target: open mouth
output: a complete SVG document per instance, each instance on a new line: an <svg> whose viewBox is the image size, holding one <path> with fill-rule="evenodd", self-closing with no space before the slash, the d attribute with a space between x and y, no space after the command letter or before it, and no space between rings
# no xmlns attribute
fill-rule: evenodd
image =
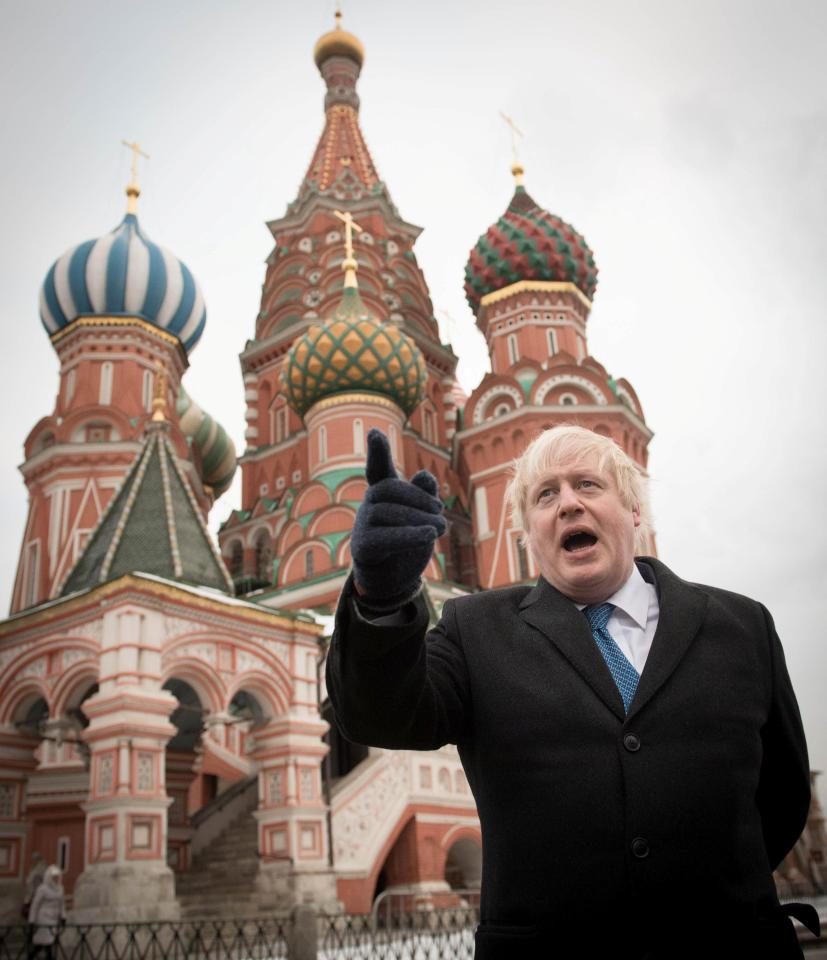
<svg viewBox="0 0 827 960"><path fill-rule="evenodd" d="M573 533L566 537L563 542L564 549L569 552L578 552L592 546L597 542L597 538L593 535L583 531Z"/></svg>

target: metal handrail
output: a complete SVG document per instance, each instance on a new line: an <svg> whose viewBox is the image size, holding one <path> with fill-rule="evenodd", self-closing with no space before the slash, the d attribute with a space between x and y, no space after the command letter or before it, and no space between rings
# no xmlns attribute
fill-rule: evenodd
<svg viewBox="0 0 827 960"><path fill-rule="evenodd" d="M480 888L450 888L446 890L424 891L419 887L397 887L380 892L374 900L371 911L370 930L375 935L378 925L379 911L380 905L394 897L399 897L404 903L404 898L410 897L424 899L432 896L445 897L454 896L466 899L476 899L478 906L480 894ZM415 910L404 910L400 904L399 917L419 912ZM388 919L392 918L393 912L388 912Z"/></svg>
<svg viewBox="0 0 827 960"><path fill-rule="evenodd" d="M248 790L258 781L258 774L256 773L233 784L226 790L191 815L189 819L192 826L196 827L224 808L229 802Z"/></svg>

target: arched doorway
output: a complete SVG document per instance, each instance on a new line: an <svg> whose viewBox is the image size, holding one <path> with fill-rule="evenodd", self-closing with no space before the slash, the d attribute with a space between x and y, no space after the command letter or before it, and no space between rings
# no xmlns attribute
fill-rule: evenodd
<svg viewBox="0 0 827 960"><path fill-rule="evenodd" d="M448 852L445 865L445 879L452 889L459 890L478 890L481 884L482 866L482 853L481 846L474 840L468 837L463 837L452 844Z"/></svg>
<svg viewBox="0 0 827 960"><path fill-rule="evenodd" d="M216 792L215 777L205 778L199 774L200 751L206 711L195 688L183 678L172 677L162 687L173 694L179 703L170 716L170 722L175 726L176 732L167 744L165 756L166 791L172 801L167 814L167 862L172 869L178 871L187 869L189 864L189 845L192 833L189 817L206 800L212 799Z"/></svg>

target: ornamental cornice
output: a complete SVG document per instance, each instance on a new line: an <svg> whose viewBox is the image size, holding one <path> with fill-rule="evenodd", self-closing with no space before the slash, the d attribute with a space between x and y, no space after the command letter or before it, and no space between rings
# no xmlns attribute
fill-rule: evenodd
<svg viewBox="0 0 827 960"><path fill-rule="evenodd" d="M55 635L55 617L113 602L130 602L146 606L155 603L158 610L165 601L198 610L199 622L213 622L224 625L229 631L243 629L244 622L257 623L280 628L290 633L305 633L315 638L322 635L323 629L309 618L299 615L295 618L234 598L224 599L209 597L169 581L156 580L139 574L128 574L117 579L72 596L49 601L30 612L23 611L0 623L0 640L10 634L43 624L48 624L48 631Z"/></svg>
<svg viewBox="0 0 827 960"><path fill-rule="evenodd" d="M276 242L282 233L295 234L307 232L307 228L313 216L322 211L330 212L333 220L333 211L340 208L342 201L331 195L310 190L302 193L289 205L287 216L266 222ZM381 193L366 193L359 199L348 203L348 208L358 222L360 213L371 212L371 208L377 208L390 233L396 232L410 238L412 244L425 229L402 219L389 197ZM380 179L379 183L384 187L384 183Z"/></svg>
<svg viewBox="0 0 827 960"><path fill-rule="evenodd" d="M238 463L255 462L288 451L301 442L307 439L308 434L306 429L302 428L294 433L286 440L281 442L282 443L252 448L248 453L247 449L238 459Z"/></svg>
<svg viewBox="0 0 827 960"><path fill-rule="evenodd" d="M476 424L482 423L485 411L491 400L495 397L500 395L507 396L513 399L515 403L515 408L521 408L524 404L524 398L521 390L515 386L503 383L499 383L494 385L484 392L479 398L474 401L474 406L473 423Z"/></svg>
<svg viewBox="0 0 827 960"><path fill-rule="evenodd" d="M560 373L543 380L537 388L533 399L535 404L541 405L546 395L553 389L558 386L570 384L583 390L588 393L599 407L605 407L609 405L605 396L597 385L587 378L574 373Z"/></svg>
<svg viewBox="0 0 827 960"><path fill-rule="evenodd" d="M306 420L329 408L354 403L364 403L383 407L401 416L406 419L404 412L397 404L386 396L375 393L348 391L344 391L324 398L313 404L304 415L304 419Z"/></svg>
<svg viewBox="0 0 827 960"><path fill-rule="evenodd" d="M609 416L619 416L633 425L643 436L647 442L654 436L654 432L650 430L634 410L630 410L625 404L619 402L614 404L600 405L595 404L559 405L526 405L503 415L464 429L455 434L454 438L458 451L464 442L489 430L500 431L504 425L520 419L536 416L546 418L551 415L560 416L568 421L574 416L583 414Z"/></svg>
<svg viewBox="0 0 827 960"><path fill-rule="evenodd" d="M57 457L65 458L73 464L95 464L110 463L114 466L122 464L131 466L137 453L141 448L140 441L121 440L91 444L87 443L61 443L46 447L34 454L18 466L25 479L49 467L51 461ZM54 464L54 469L63 469L65 464Z"/></svg>
<svg viewBox="0 0 827 960"><path fill-rule="evenodd" d="M579 289L576 285L568 281L521 280L489 293L480 298L480 307L486 307L519 293L526 292L564 292L574 294L587 309L591 309L592 303Z"/></svg>
<svg viewBox="0 0 827 960"><path fill-rule="evenodd" d="M97 329L109 327L130 327L139 329L150 337L166 344L177 348L180 353L184 368L188 367L187 356L178 337L139 317L133 316L89 315L78 317L65 326L54 332L50 337L52 344L56 346L64 341L69 341L74 333L84 329Z"/></svg>

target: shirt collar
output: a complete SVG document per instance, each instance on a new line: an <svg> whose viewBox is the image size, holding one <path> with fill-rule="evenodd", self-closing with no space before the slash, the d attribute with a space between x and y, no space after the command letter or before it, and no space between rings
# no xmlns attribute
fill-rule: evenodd
<svg viewBox="0 0 827 960"><path fill-rule="evenodd" d="M605 601L624 612L641 628L645 629L647 624L649 605L649 588L638 569L636 564L633 564L632 572L626 582L611 596ZM586 605L579 603L575 605L582 611Z"/></svg>
<svg viewBox="0 0 827 960"><path fill-rule="evenodd" d="M617 592L608 598L608 602L623 611L644 630L647 625L649 602L649 589L638 569L633 563L632 574Z"/></svg>

